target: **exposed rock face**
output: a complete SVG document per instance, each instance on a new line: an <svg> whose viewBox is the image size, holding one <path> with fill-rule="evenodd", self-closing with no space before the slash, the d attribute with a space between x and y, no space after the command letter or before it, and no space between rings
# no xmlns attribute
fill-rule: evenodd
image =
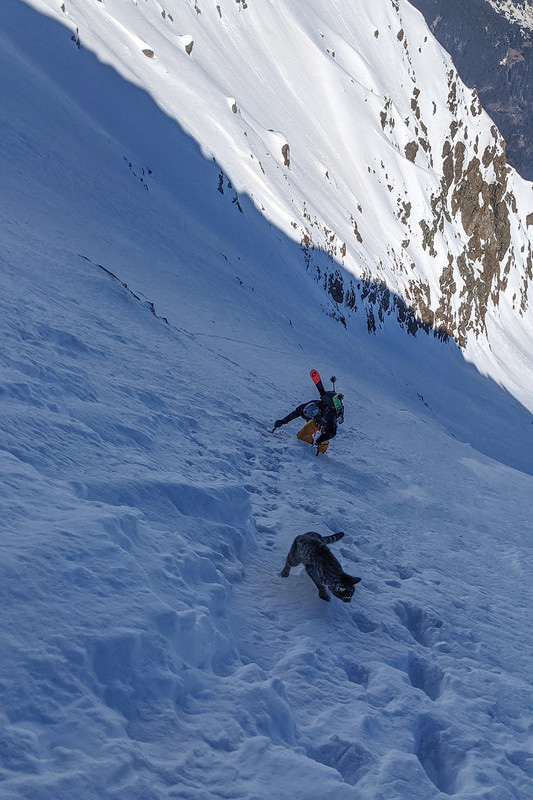
<svg viewBox="0 0 533 800"><path fill-rule="evenodd" d="M432 257L437 255L435 240L437 233L443 233L446 223L462 228L461 244L458 253L447 252L447 265L443 268L439 281L440 295L438 308L432 312L430 293L417 281L411 281L407 295L419 318L439 330L444 330L462 346L466 344L469 334L479 335L485 333L485 319L490 301L497 307L501 292L506 290L511 267L519 270L524 254L522 252L518 263L512 244L510 216L516 212L516 200L508 181L510 169L506 161L505 145L494 125L491 130L493 143L480 152L478 146L474 148L475 155L467 149L463 140L454 141L456 130L453 124L443 146L441 192L432 198L433 219L421 219L420 224L423 235L422 245ZM526 267L519 306L523 310L528 306L530 285L529 272L533 254L530 241L525 258Z"/></svg>
<svg viewBox="0 0 533 800"><path fill-rule="evenodd" d="M381 263L366 271L360 280L348 279L336 266L339 260L343 265L347 252L346 243L338 240L337 235L304 210L306 225L301 232L301 244L306 267L323 286L336 306L329 313L347 325L347 319L341 307L356 311L361 307L366 311L368 331L374 333L390 314L412 335L421 329L445 339L451 336L462 348L473 338L485 335L487 311L498 307L512 275L516 287L518 275L521 289L512 296L512 307L522 315L530 307L533 272L532 237L526 235L525 227L533 226L533 212L523 214L523 223L518 218L512 171L507 162L505 142L495 126L485 123L476 133L471 122L483 113L476 91L465 92L454 69L447 72L449 125L440 153L434 151L438 140L431 132L428 108L433 109L415 85L410 104L414 119L407 127L417 136L404 145L405 158L414 163L424 159L441 179L429 198L430 215L425 203L423 218L413 220L413 202L399 196L395 214L404 231L401 254L390 245L386 253L394 265L400 291L395 294L387 288ZM416 240L433 265L439 281L425 280L408 255L410 244ZM381 128L394 141L396 127L393 104L388 98L378 118ZM384 183L390 192L395 192L394 182L382 161ZM352 214L353 231L360 244L364 239ZM513 232L521 232L518 247L513 242Z"/></svg>
<svg viewBox="0 0 533 800"><path fill-rule="evenodd" d="M415 162L418 149L418 143L415 141L411 141L406 145L404 149L406 157L411 161Z"/></svg>
<svg viewBox="0 0 533 800"><path fill-rule="evenodd" d="M508 167L506 163L503 142L499 141L497 130L493 127L494 147L487 146L481 157L466 159L464 142L458 141L453 148L450 140L446 140L443 150L443 165L441 214L436 213L434 219L434 230L440 226L443 218L459 220L467 237L461 253L455 259L449 254L448 264L441 275L440 286L442 291L441 304L435 315L436 326L444 325L460 344L465 344L467 331L472 330L477 334L483 331L489 296L497 304L499 290L504 289L512 258L509 210L514 204L514 198L507 185ZM450 316L450 295L455 293L457 286L452 274L454 261L463 282L462 300L459 310L459 316L455 325ZM481 167L493 166L494 177L490 182L483 176Z"/></svg>
<svg viewBox="0 0 533 800"><path fill-rule="evenodd" d="M382 174L369 167L368 173L392 194L397 194L395 215L403 230L400 252L397 244L389 244L385 250L389 265L382 259L368 268L365 278L370 286L396 286L396 294L361 288L357 283L354 290L369 308L369 331L378 327L385 313L409 319L407 329L412 333L421 328L434 331L437 336L452 337L462 346L487 333L487 312L498 308L509 285L521 287L511 295L512 308L522 316L530 306L532 250L531 237L524 236L531 201L522 193L520 214L514 192L517 185L507 161L506 144L495 125L489 126L476 89L466 90L453 66L446 69L447 96L445 109L426 93L414 70L410 38L402 24L395 38L404 52L410 78L413 82L409 115L400 114L397 102L387 95L378 117L381 129L393 146L401 149L407 160L439 177L440 182L425 198L425 203L416 203L411 190L416 181L404 183L390 162L381 161ZM487 0L467 1L460 14L459 4L449 0L435 0L428 4L434 11L444 5L453 5L464 30L468 9L485 7ZM307 231L314 246L334 257L331 237L317 241L316 229ZM322 265L323 285L337 305L341 302L338 278L333 283L325 277ZM398 297L404 298L407 314L397 312L402 304ZM447 115L448 130L442 128L442 121ZM397 11L399 22L404 22L399 5ZM362 240L367 240L367 234L361 226ZM510 24L506 18L500 18L504 27ZM308 265L314 262L308 251ZM390 279L390 263L395 276ZM489 15L496 13L488 6ZM421 261L420 246L424 254Z"/></svg>
<svg viewBox="0 0 533 800"><path fill-rule="evenodd" d="M529 2L502 0L411 0L412 4L424 14L427 24L444 48L449 52L462 79L470 87L476 87L484 108L496 122L507 143L507 159L525 179L533 180L533 106L531 88L531 76L533 68L533 8Z"/></svg>

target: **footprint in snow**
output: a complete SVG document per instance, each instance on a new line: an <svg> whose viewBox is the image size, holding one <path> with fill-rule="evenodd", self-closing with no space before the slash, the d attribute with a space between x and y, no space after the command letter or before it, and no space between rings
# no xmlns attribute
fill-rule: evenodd
<svg viewBox="0 0 533 800"><path fill-rule="evenodd" d="M430 780L440 792L449 795L454 795L459 785L460 774L469 748L461 740L460 734L450 727L444 725L430 714L424 714L419 717L416 723L414 731L415 747L415 754Z"/></svg>
<svg viewBox="0 0 533 800"><path fill-rule="evenodd" d="M366 633L370 633L374 631L379 627L379 623L375 622L365 615L358 611L352 613L352 617L357 627L361 632Z"/></svg>
<svg viewBox="0 0 533 800"><path fill-rule="evenodd" d="M407 672L411 685L415 688L421 689L430 699L434 701L442 694L444 673L440 667L415 653L411 652L408 657Z"/></svg>
<svg viewBox="0 0 533 800"><path fill-rule="evenodd" d="M413 604L405 602L397 602L394 609L402 623L412 636L414 640L425 647L432 647L435 642L439 640L439 631L443 625L443 621L434 615L429 613Z"/></svg>

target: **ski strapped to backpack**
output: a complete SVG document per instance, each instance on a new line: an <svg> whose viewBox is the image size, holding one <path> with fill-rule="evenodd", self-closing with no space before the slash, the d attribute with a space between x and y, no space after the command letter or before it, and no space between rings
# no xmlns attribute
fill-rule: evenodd
<svg viewBox="0 0 533 800"><path fill-rule="evenodd" d="M322 400L334 408L337 416L342 417L344 413L344 409L342 401L343 395L337 393L335 389L336 377L332 376L331 380L333 387L333 391L325 391L319 372L313 368L310 373L311 378L315 384L320 394Z"/></svg>
<svg viewBox="0 0 533 800"><path fill-rule="evenodd" d="M320 375L317 370L312 369L310 373L311 378L317 387L318 391L319 391L320 395L323 395L325 391L321 379Z"/></svg>

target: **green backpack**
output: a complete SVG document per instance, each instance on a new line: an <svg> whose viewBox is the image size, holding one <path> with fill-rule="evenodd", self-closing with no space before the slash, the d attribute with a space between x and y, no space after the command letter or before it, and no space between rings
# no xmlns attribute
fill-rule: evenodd
<svg viewBox="0 0 533 800"><path fill-rule="evenodd" d="M342 417L344 413L343 399L343 395L332 391L328 391L322 395L322 399L331 407L333 407L336 413L337 417Z"/></svg>
<svg viewBox="0 0 533 800"><path fill-rule="evenodd" d="M334 395L332 399L335 410L337 414L337 416L342 415L343 415L344 409L342 401L342 396L337 394L338 395Z"/></svg>

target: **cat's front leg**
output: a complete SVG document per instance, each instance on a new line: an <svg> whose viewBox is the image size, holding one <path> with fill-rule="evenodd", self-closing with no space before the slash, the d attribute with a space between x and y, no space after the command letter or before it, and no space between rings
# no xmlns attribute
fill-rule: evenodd
<svg viewBox="0 0 533 800"><path fill-rule="evenodd" d="M290 572L291 567L297 566L300 562L298 547L298 536L293 542L288 554L285 565L283 569L280 574L281 577L288 577Z"/></svg>
<svg viewBox="0 0 533 800"><path fill-rule="evenodd" d="M306 571L309 576L312 580L316 587L317 587L320 599L329 602L330 598L327 592L325 587L318 578L311 567L306 566Z"/></svg>
<svg viewBox="0 0 533 800"><path fill-rule="evenodd" d="M284 567L280 573L280 576L285 578L289 576L291 567L288 561L289 560L287 560L284 566Z"/></svg>

